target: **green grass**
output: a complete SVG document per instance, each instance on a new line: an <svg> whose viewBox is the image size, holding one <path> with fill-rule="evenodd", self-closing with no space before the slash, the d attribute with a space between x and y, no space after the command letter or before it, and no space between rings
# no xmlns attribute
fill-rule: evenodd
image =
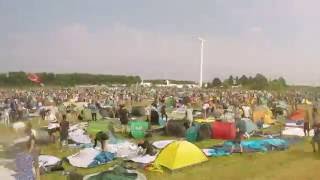
<svg viewBox="0 0 320 180"><path fill-rule="evenodd" d="M148 171L141 169L137 169L146 175L148 179L154 180L163 179L177 180L194 179L217 179L260 180L282 180L286 179L295 180L319 180L320 158L320 153L312 153L312 149L309 142L310 138L295 145L291 146L289 150L283 151L263 153L235 154L227 157L213 158L209 158L208 162L179 170L178 171L161 173ZM73 167L66 163L62 164L67 171L75 172L84 175L90 174L107 170L110 167L121 162L119 159L108 164L94 168L90 168L86 169ZM41 146L41 153L52 155L62 158L75 153L78 150L70 149L60 151L57 144L53 144L46 146ZM0 125L1 136L0 140L9 142L14 138L13 131ZM46 174L40 178L42 179L47 180L54 180L67 179L60 172ZM199 148L205 148L223 142L219 140L206 140L195 143ZM154 135L151 140L155 140L174 139L171 137L160 136ZM33 119L32 123L34 127L43 126L45 123L41 121L39 125L37 119ZM0 159L3 156L0 152Z"/></svg>

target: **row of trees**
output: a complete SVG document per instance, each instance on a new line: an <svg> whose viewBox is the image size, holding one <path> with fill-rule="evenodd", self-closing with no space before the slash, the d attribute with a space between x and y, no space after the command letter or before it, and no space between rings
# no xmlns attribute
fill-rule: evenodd
<svg viewBox="0 0 320 180"><path fill-rule="evenodd" d="M104 84L134 84L141 81L141 78L138 76L129 76L115 75L89 74L79 73L65 74L43 73L37 73L37 74L45 85L62 86L86 85L91 84L89 85ZM29 80L25 72L10 72L7 74L0 74L0 86L32 86L34 83Z"/></svg>
<svg viewBox="0 0 320 180"><path fill-rule="evenodd" d="M193 81L177 80L168 80L171 84L195 84L195 82ZM145 80L145 82L149 82L153 84L166 84L167 82L167 80L162 79L156 79L154 80Z"/></svg>
<svg viewBox="0 0 320 180"><path fill-rule="evenodd" d="M262 74L258 74L254 77L253 77L244 75L239 78L238 76L234 77L231 75L229 78L222 81L218 78L214 78L212 82L208 84L210 88L211 87L222 87L220 86L226 87L237 86L241 85L243 87L248 89L259 90L284 90L288 87L285 79L281 77L277 79L269 80L263 75Z"/></svg>

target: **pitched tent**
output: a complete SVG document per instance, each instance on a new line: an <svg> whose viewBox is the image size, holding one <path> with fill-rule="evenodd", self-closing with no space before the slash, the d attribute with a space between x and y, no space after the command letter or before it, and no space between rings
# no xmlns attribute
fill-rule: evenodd
<svg viewBox="0 0 320 180"><path fill-rule="evenodd" d="M208 159L204 153L198 147L191 143L186 141L175 141L165 147L158 155L155 161L155 165L160 165L167 168L171 170L175 170L186 167L201 163L202 163L208 160Z"/></svg>
<svg viewBox="0 0 320 180"><path fill-rule="evenodd" d="M144 138L145 135L147 130L148 130L149 125L148 122L144 121L134 120L136 121L131 121L129 122L131 135L136 139L140 139Z"/></svg>
<svg viewBox="0 0 320 180"><path fill-rule="evenodd" d="M303 109L298 109L298 110L294 112L289 116L288 120L291 121L303 121L305 117L305 113Z"/></svg>
<svg viewBox="0 0 320 180"><path fill-rule="evenodd" d="M166 126L165 132L166 130L166 135L170 136L181 137L185 137L186 129L185 124L189 121L185 120L169 120Z"/></svg>
<svg viewBox="0 0 320 180"><path fill-rule="evenodd" d="M273 115L271 110L267 107L263 106L260 106L256 108L253 113L253 121L255 122L263 120L264 122L264 123L268 124L272 124L274 123L274 119L272 119Z"/></svg>
<svg viewBox="0 0 320 180"><path fill-rule="evenodd" d="M254 123L249 119L245 119L243 120L245 123L246 132L250 134L251 133L252 133L257 130L258 130L258 128L256 124Z"/></svg>
<svg viewBox="0 0 320 180"><path fill-rule="evenodd" d="M234 139L236 134L236 127L235 123L224 122L220 121L216 121L211 124L212 129L212 138L215 139L224 139L228 140L230 139Z"/></svg>

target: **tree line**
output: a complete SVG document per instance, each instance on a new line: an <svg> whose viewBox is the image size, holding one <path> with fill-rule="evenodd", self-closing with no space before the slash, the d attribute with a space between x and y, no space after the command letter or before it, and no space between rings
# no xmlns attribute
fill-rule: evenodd
<svg viewBox="0 0 320 180"><path fill-rule="evenodd" d="M217 88L223 87L226 88L234 86L240 86L244 88L255 90L274 90L278 91L285 90L288 86L285 79L282 77L276 78L278 79L268 80L264 75L260 74L256 74L254 77L250 76L243 75L239 78L238 76L235 77L231 75L226 79L222 81L221 80L220 78L214 78L208 85L208 87L212 87Z"/></svg>
<svg viewBox="0 0 320 180"><path fill-rule="evenodd" d="M195 83L194 81L178 80L169 80L168 79L169 83L174 84L195 84ZM154 84L167 84L167 80L161 79L156 79L152 80L146 80L143 82L148 82Z"/></svg>
<svg viewBox="0 0 320 180"><path fill-rule="evenodd" d="M64 86L87 85L99 85L106 84L104 85L113 84L134 84L140 82L141 78L138 76L111 75L97 74L75 73L67 74L62 74L48 73L42 72L44 73L38 73L36 74L41 80L45 85L60 86ZM22 72L14 72L4 73L0 74L0 86L32 86L35 84L27 78L27 73L20 71Z"/></svg>

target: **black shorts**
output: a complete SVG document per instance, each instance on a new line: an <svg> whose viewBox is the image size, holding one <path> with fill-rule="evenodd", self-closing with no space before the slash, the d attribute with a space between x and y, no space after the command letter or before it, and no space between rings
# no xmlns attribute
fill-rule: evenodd
<svg viewBox="0 0 320 180"><path fill-rule="evenodd" d="M54 133L58 132L59 130L59 128L55 128L51 129L48 129L48 134L51 135Z"/></svg>
<svg viewBox="0 0 320 180"><path fill-rule="evenodd" d="M308 130L309 132L310 128L309 122L304 122L304 130Z"/></svg>

